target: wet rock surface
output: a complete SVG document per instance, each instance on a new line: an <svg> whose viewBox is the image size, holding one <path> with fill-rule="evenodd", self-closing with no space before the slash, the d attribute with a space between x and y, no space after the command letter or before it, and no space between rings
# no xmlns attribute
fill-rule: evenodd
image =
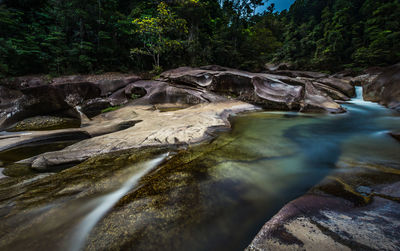
<svg viewBox="0 0 400 251"><path fill-rule="evenodd" d="M350 174L338 171L329 176L305 195L289 203L276 215L264 225L247 250L376 250L397 250L400 245L399 237L400 225L400 199L398 191L400 184L400 166L391 164L342 163L342 169L352 169Z"/></svg>
<svg viewBox="0 0 400 251"><path fill-rule="evenodd" d="M316 132L320 131L322 137L329 134L329 127L337 128L336 136L328 140L326 144L319 142L318 148L308 156L311 165L321 158L320 154L325 151L330 151L329 155L323 157L323 162L318 164L320 168L327 165L333 168L327 176L304 195L289 203L264 225L246 250L398 250L399 245L400 201L398 190L400 182L400 159L398 154L400 146L395 136L400 125L396 112L376 104L359 99L355 99L345 105L349 112L349 119L330 121L329 126L320 124L311 130ZM294 128L288 134L304 148L313 148L313 140L305 134L295 140L296 134ZM359 133L349 141L345 141L351 131ZM376 125L382 126L387 129L372 129ZM392 131L391 138L388 131Z"/></svg>
<svg viewBox="0 0 400 251"><path fill-rule="evenodd" d="M275 141L280 137L272 130L262 130L264 142L275 142L272 148L257 148L258 142L254 137L261 136L253 131L262 129L255 123L264 117L276 119L280 126L284 115L272 115L255 114L235 124L234 133L226 132L220 138L195 146L146 147L122 151L96 156L80 164L58 173L0 179L0 215L4 216L0 226L0 249L26 250L28 247L33 250L46 249L56 250L72 249L79 240L74 237L74 233L82 235L80 226L85 226L85 219L100 207L110 204L109 195L114 195L130 177L134 177L140 173L140 162L153 159L169 151L169 156L154 171L143 177L135 187L127 192L98 223L92 230L82 249L88 250L111 249L122 249L153 250L162 247L166 250L209 249L224 250L243 249L254 235L254 223L258 227L266 212L272 213L281 206L289 198L294 198L305 189L298 189L293 180L293 176L285 174L296 172L295 179L311 174L305 170L294 170L289 167L281 169L275 167L276 163L296 152L281 141ZM249 119L253 126L242 136L243 127L248 127ZM288 189L295 189L295 194L287 193ZM273 175L265 170L266 166L270 167ZM240 223L240 230L232 231Z"/></svg>

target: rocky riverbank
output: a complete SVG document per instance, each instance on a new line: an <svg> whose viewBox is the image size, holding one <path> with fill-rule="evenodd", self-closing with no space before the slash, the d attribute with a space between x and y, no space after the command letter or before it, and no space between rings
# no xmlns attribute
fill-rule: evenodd
<svg viewBox="0 0 400 251"><path fill-rule="evenodd" d="M131 163L132 158L145 159L150 155L167 151L177 151L179 156L166 164L166 171L177 165L193 167L193 173L198 165L206 165L210 160L199 161L191 152L190 146L215 138L216 132L230 128L229 116L243 112L262 110L274 110L317 113L332 113L341 116L346 112L344 105L355 95L355 85L364 85L364 98L397 110L400 106L398 73L399 65L383 69L369 69L363 75L354 77L342 73L331 76L321 73L294 71L274 69L264 73L253 73L217 66L208 66L197 68L184 67L164 72L155 80L144 80L135 75L111 74L92 76L71 76L53 79L42 77L22 77L0 82L0 154L0 164L4 169L3 173L11 177L2 177L0 186L1 216L19 216L25 205L32 208L65 196L76 199L74 194L94 194L96 189L90 188L92 179L102 180L112 169L113 161ZM400 182L400 168L396 162L354 162L342 159L336 164L337 170L303 196L285 206L277 215L267 222L248 248L250 250L311 250L322 247L328 250L358 249L363 250L385 249L394 250L400 245L398 241L399 225L399 196L397 192ZM136 196L147 193L156 195L164 185L176 186L170 182L163 184L162 172L147 178L152 181L144 185ZM120 233L116 225L131 208L125 208L116 213L117 220L107 225L112 225L115 233ZM12 245L18 231L2 239L3 246ZM93 236L90 244L107 245L107 241L100 241ZM51 195L53 183L60 186L56 195ZM82 180L79 176L83 168L88 176ZM156 205L146 209L157 215ZM134 209L136 214L141 214L143 205ZM13 217L7 224L18 226ZM210 163L218 163L222 160L217 156ZM392 141L399 137L395 130L392 134ZM160 198L156 196L151 202L157 204ZM9 231L8 226L0 226L0 230ZM48 177L43 172L58 173ZM110 237L111 242L119 241L117 237ZM210 148L200 152L211 154ZM97 163L100 167L97 179L96 169ZM66 184L73 179L74 185ZM152 193L145 189L156 189ZM190 210L184 217L190 217ZM18 208L11 205L17 202ZM126 239L127 244L133 239ZM171 201L176 199L172 194Z"/></svg>
<svg viewBox="0 0 400 251"><path fill-rule="evenodd" d="M49 170L53 167L75 164L97 155L109 152L152 145L179 144L190 144L201 141L207 134L209 128L230 126L226 119L229 114L263 108L309 112L323 112L340 113L345 111L339 103L350 99L355 93L350 80L343 80L323 74L307 72L278 72L283 75L268 73L252 73L216 66L207 66L199 68L190 68L186 67L164 72L159 80L142 80L136 75L109 74L96 76L68 76L50 80L43 77L24 77L2 82L0 96L2 110L0 114L0 129L8 131L33 131L33 132L0 136L0 156L7 156L7 160L15 161L20 160L19 164L25 164L36 170ZM53 152L38 155L41 144L50 150L53 145ZM17 153L26 152L34 148L31 156L25 154L19 158ZM60 151L59 149L69 144L74 144ZM76 143L86 137L91 139ZM33 157L23 161L24 157Z"/></svg>

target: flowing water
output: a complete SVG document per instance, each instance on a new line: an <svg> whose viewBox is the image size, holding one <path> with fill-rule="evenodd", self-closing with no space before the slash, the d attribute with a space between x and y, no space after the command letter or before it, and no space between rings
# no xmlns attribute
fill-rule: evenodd
<svg viewBox="0 0 400 251"><path fill-rule="evenodd" d="M76 230L67 244L69 250L74 251L78 251L82 249L88 236L93 228L116 203L131 190L137 185L139 180L159 165L168 155L168 153L160 156L159 157L143 163L141 168L125 182L123 184L119 189L115 191L96 199L90 203L93 208L91 212L86 215L76 228Z"/></svg>
<svg viewBox="0 0 400 251"><path fill-rule="evenodd" d="M17 206L29 209L14 212L3 205L0 209L0 217L4 217L4 210L11 215L0 226L0 232L6 233L0 240L0 249L27 250L107 250L111 249L136 250L243 250L266 221L288 202L302 195L333 171L338 169L338 162L347 161L400 164L400 144L388 135L389 131L400 130L400 117L394 112L376 104L362 101L361 89L357 88L358 97L344 105L348 113L337 115L322 115L287 112L261 112L237 116L232 119L233 126L232 131L223 133L212 142L174 153L165 160L170 149L162 149L150 160L139 161L132 151L93 160L59 174L52 174L23 186L27 194L14 200Z"/></svg>

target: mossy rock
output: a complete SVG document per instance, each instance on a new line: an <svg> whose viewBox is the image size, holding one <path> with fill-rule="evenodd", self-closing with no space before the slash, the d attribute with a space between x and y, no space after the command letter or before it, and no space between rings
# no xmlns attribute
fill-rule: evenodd
<svg viewBox="0 0 400 251"><path fill-rule="evenodd" d="M67 118L52 116L37 116L35 117L27 118L15 124L7 130L11 132L26 131L38 131L53 130L71 128L79 128L81 124L80 119L71 118Z"/></svg>

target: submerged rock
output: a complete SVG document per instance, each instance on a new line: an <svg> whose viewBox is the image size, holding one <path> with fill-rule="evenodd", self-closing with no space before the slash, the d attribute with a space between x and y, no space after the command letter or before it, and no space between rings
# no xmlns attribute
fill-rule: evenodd
<svg viewBox="0 0 400 251"><path fill-rule="evenodd" d="M32 133L27 133L22 135L18 134L13 135L13 134L0 137L0 159L8 161L17 161L29 157L37 155L50 150L60 150L79 141L90 138L90 135L86 132L77 130L73 131L66 131L61 130L50 132L48 131Z"/></svg>

